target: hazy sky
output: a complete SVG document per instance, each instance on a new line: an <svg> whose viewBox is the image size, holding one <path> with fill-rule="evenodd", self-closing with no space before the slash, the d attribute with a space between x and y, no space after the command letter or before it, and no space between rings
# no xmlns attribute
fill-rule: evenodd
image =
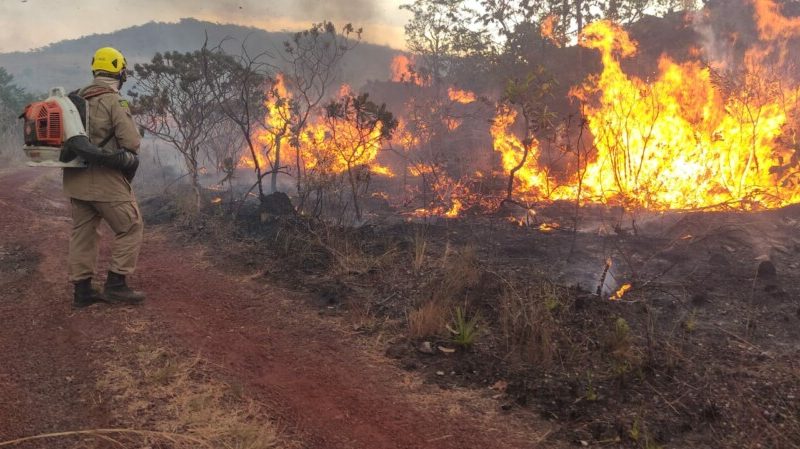
<svg viewBox="0 0 800 449"><path fill-rule="evenodd" d="M339 25L348 22L365 29L364 39L371 42L391 45L399 48L403 46L403 26L410 16L397 8L407 0L36 0L0 0L0 52L27 50L65 39L76 38L88 34L105 33L151 21L173 22L185 17L193 17L198 19L255 26L273 31L301 29L316 21L330 20Z"/></svg>

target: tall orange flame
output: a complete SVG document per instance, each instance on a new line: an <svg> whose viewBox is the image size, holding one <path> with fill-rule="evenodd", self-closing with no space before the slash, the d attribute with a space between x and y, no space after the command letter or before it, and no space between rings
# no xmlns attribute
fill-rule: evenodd
<svg viewBox="0 0 800 449"><path fill-rule="evenodd" d="M546 39L550 41L557 46L561 46L561 43L557 37L555 33L557 24L558 24L558 19L556 15L548 15L542 22L540 26L540 34Z"/></svg>
<svg viewBox="0 0 800 449"><path fill-rule="evenodd" d="M747 208L758 207L778 207L800 201L800 189L797 182L786 178L781 168L792 159L792 151L781 147L776 141L794 108L794 102L785 100L796 97L796 92L769 81L757 67L750 67L743 84L738 90L725 94L713 83L710 69L696 62L677 63L663 56L659 64L660 74L652 83L626 75L619 61L636 53L636 45L620 27L604 20L587 25L580 39L581 45L600 51L604 71L572 90L572 95L583 102L597 154L585 168L585 174L580 183L584 197L594 201L620 203L633 207L660 209L716 208L732 204ZM524 147L506 134L514 115L501 111L493 127L496 150L502 153L505 169L515 166ZM534 158L518 172L522 194L539 191L549 178L535 160L536 152L531 148ZM575 199L580 181L575 177L551 195L551 199Z"/></svg>
<svg viewBox="0 0 800 449"><path fill-rule="evenodd" d="M476 96L473 92L457 89L451 86L448 90L448 95L451 101L463 104L468 104L472 103L476 101Z"/></svg>
<svg viewBox="0 0 800 449"><path fill-rule="evenodd" d="M386 176L393 176L391 170L374 163L380 149L382 124L368 130L361 129L350 120L326 120L318 117L310 122L298 139L301 164L305 170L319 169L331 174L339 174L353 168L369 165L372 172ZM280 138L282 145L282 159L292 165L296 162L298 149L290 146L291 130L290 124L292 119L290 103L292 96L287 87L283 76L279 74L272 89L266 93L265 105L267 110L264 128L255 133L254 139L265 150L256 154L261 168L269 167L267 156L276 146ZM340 99L352 95L351 87L343 83L339 90ZM240 165L251 167L256 167L250 153L241 158Z"/></svg>
<svg viewBox="0 0 800 449"><path fill-rule="evenodd" d="M762 40L769 40L786 39L796 37L800 34L800 17L787 18L781 13L779 5L773 0L751 0L754 6L756 23L760 36Z"/></svg>
<svg viewBox="0 0 800 449"><path fill-rule="evenodd" d="M399 54L394 57L391 63L391 81L398 82L402 82L414 84L421 86L429 84L424 76L423 76L415 70L415 64L413 60L407 56L402 54Z"/></svg>
<svg viewBox="0 0 800 449"><path fill-rule="evenodd" d="M278 139L284 139L288 133L291 116L289 101L291 97L286 87L284 76L279 74L270 90L266 91L264 103L267 109L264 119L264 128L257 131L253 137L254 141L265 150L255 153L258 163L262 170L271 166L266 154L274 149ZM239 165L255 169L255 163L249 151L239 160Z"/></svg>

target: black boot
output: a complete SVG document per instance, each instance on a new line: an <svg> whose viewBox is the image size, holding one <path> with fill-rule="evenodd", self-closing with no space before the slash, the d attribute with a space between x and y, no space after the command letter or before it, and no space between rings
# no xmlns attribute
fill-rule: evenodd
<svg viewBox="0 0 800 449"><path fill-rule="evenodd" d="M141 292L135 291L127 286L125 276L111 271L109 271L104 291L104 294L108 302L114 303L133 304L138 304L145 300L145 294Z"/></svg>
<svg viewBox="0 0 800 449"><path fill-rule="evenodd" d="M103 302L105 299L101 293L92 287L91 278L79 281L74 284L74 297L73 306L77 308L83 308L99 302Z"/></svg>

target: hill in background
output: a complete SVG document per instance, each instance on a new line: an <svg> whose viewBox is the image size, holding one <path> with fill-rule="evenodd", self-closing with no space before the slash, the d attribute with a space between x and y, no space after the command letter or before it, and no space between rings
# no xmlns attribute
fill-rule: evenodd
<svg viewBox="0 0 800 449"><path fill-rule="evenodd" d="M16 84L33 92L45 93L53 86L62 86L68 89L77 88L86 84L90 78L89 67L91 57L96 49L105 46L112 46L121 50L126 56L130 65L149 61L156 52L175 51L185 52L199 49L203 44L207 32L210 45L214 45L226 38L233 38L226 46L227 51L238 52L242 41L246 39L248 51L254 54L267 51L276 56L280 55L284 43L290 36L291 32L271 32L256 28L188 19L183 19L177 23L163 23L153 22L120 30L112 33L86 36L77 39L61 41L29 52L0 53L0 65L13 75ZM400 51L389 47L365 43L360 43L343 61L339 80L357 88L372 80L387 80L390 76L390 61Z"/></svg>

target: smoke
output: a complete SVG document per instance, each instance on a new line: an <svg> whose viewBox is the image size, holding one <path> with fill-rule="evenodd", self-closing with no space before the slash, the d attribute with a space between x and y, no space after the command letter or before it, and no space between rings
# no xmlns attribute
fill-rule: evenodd
<svg viewBox="0 0 800 449"><path fill-rule="evenodd" d="M698 11L691 14L691 22L694 29L701 38L701 45L712 66L718 69L726 69L734 66L734 60L733 45L725 39L721 39L714 28L707 11Z"/></svg>
<svg viewBox="0 0 800 449"><path fill-rule="evenodd" d="M402 44L402 30L408 15L398 10L398 0L174 0L166 3L161 0L83 0L79 2L40 0L15 1L9 0L0 0L0 52L21 51L39 47L64 39L69 39L96 33L107 33L152 21L173 22L189 17L204 20L260 27L273 31L306 29L313 23L328 20L340 26L347 22L366 29L365 39L373 42L394 45Z"/></svg>
<svg viewBox="0 0 800 449"><path fill-rule="evenodd" d="M342 20L350 22L371 22L381 14L376 4L373 0L299 0L294 3L292 11L296 18L311 17L323 19L326 18L333 20Z"/></svg>
<svg viewBox="0 0 800 449"><path fill-rule="evenodd" d="M711 66L718 69L731 70L740 65L744 51L754 45L758 40L758 32L756 28L756 18L754 17L753 0L731 0L726 2L709 2L705 9L694 12L690 17L692 26L701 38L700 44L708 58Z"/></svg>
<svg viewBox="0 0 800 449"><path fill-rule="evenodd" d="M173 0L167 8L193 15L213 15L225 20L261 18L261 20L281 18L301 22L318 22L323 20L357 22L369 22L381 17L380 3L373 0L275 0L269 1L255 0ZM149 2L160 3L153 0L145 0Z"/></svg>

